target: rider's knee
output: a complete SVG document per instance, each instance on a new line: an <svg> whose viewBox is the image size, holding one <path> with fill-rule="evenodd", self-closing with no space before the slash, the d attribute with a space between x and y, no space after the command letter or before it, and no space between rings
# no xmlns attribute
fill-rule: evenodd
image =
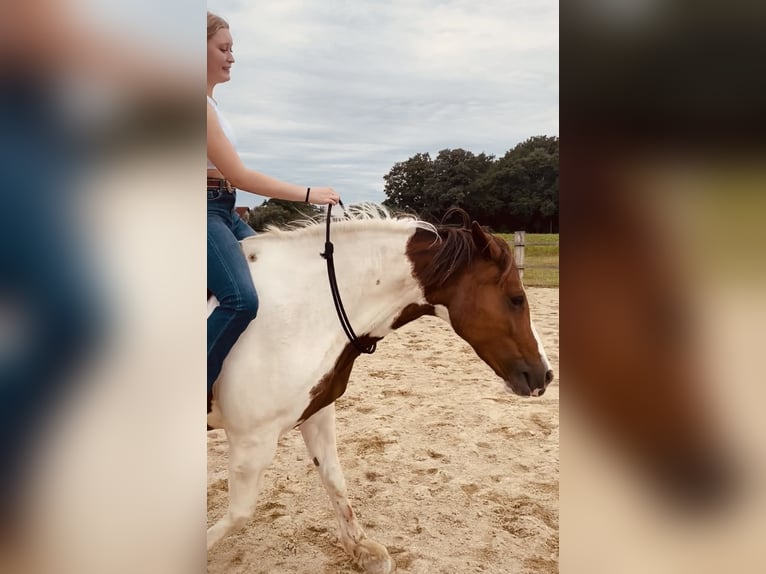
<svg viewBox="0 0 766 574"><path fill-rule="evenodd" d="M247 319L249 321L254 319L257 315L259 307L259 300L256 291L252 290L242 294L239 299L237 306L237 312L243 319Z"/></svg>

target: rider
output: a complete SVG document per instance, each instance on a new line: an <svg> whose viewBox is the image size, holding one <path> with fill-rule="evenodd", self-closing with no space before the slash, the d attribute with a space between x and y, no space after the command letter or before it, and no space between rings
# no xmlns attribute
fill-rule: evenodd
<svg viewBox="0 0 766 574"><path fill-rule="evenodd" d="M207 319L207 383L208 393L207 412L210 413L213 384L219 375L224 359L241 334L258 312L258 298L239 241L255 233L234 211L236 188L268 197L317 204L336 204L341 198L331 187L305 187L284 182L247 168L237 153L232 129L221 113L212 94L216 85L230 80L230 69L235 60L232 53L233 42L228 23L220 17L208 11L207 16L207 212L207 287L218 299L219 305Z"/></svg>

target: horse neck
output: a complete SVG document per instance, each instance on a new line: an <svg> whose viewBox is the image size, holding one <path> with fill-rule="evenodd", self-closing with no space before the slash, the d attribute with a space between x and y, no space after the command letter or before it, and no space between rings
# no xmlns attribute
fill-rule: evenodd
<svg viewBox="0 0 766 574"><path fill-rule="evenodd" d="M424 301L422 288L412 273L411 261L407 258L407 244L415 229L393 229L387 232L373 231L357 234L350 228L337 234L335 253L335 268L342 300L356 334L382 338L392 330L392 326L407 305Z"/></svg>
<svg viewBox="0 0 766 574"><path fill-rule="evenodd" d="M358 336L383 337L392 330L392 325L407 305L424 302L422 289L412 273L411 263L407 256L407 243L415 231L415 226L392 222L339 222L332 226L331 239L334 245L334 262L339 292L353 329ZM277 285L267 293L261 293L261 299L278 298L286 303L292 298L304 301L311 309L311 317L316 322L315 329L326 329L344 339L330 294L326 261L319 256L325 240L315 229L282 236L278 242L256 240L245 244L246 255L251 245L257 247L256 259L262 261L265 268L253 270L254 280L258 282L260 273L277 274ZM285 286L285 266L289 263L294 283Z"/></svg>

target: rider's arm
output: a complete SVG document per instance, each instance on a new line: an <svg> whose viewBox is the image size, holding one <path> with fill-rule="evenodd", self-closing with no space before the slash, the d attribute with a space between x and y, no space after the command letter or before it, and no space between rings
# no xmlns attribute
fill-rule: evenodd
<svg viewBox="0 0 766 574"><path fill-rule="evenodd" d="M245 166L234 147L224 133L220 125L216 112L208 101L207 108L207 156L221 173L236 188L268 197L296 201L304 201L307 189L304 187L287 183L250 169Z"/></svg>

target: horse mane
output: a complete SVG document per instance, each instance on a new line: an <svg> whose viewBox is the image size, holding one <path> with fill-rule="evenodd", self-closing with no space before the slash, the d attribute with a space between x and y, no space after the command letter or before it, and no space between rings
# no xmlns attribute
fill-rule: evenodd
<svg viewBox="0 0 766 574"><path fill-rule="evenodd" d="M482 256L473 238L471 229L472 219L465 211L459 208L451 208L444 216L440 225L436 226L435 230L438 236L438 246L429 264L422 272L422 280L429 285L442 286L455 276L461 273L469 267L477 257ZM489 240L494 242L499 248L500 257L496 262L502 270L499 284L504 285L510 278L514 268L513 263L513 255L506 242L488 233ZM461 217L462 221L457 225L449 225L445 222L455 215Z"/></svg>
<svg viewBox="0 0 766 574"><path fill-rule="evenodd" d="M389 209L382 205L370 202L365 202L344 207L334 206L332 216L332 231L359 227L359 222L364 222L364 229L374 228L379 229L401 226L428 230L435 234L437 233L435 226L419 219L415 215L403 214L393 215ZM303 218L289 222L281 226L269 225L264 232L257 236L281 237L319 233L325 233L326 211L312 217L307 215Z"/></svg>
<svg viewBox="0 0 766 574"><path fill-rule="evenodd" d="M346 208L334 207L332 217L332 232L364 228L368 229L415 228L420 232L429 234L433 239L426 248L435 250L422 278L427 284L441 286L470 266L476 258L482 256L472 236L471 228L472 220L464 210L457 208L449 209L439 225L434 225L418 218L414 215L401 213L395 215L385 206L370 202L350 205ZM268 237L283 238L325 233L326 211L319 214L290 222L282 226L269 225L264 232L251 239L255 240ZM513 255L506 242L489 234L489 240L494 242L499 248L500 257L496 262L502 270L500 281L501 286L508 281L513 270ZM445 223L454 216L458 216L463 220L457 225Z"/></svg>

